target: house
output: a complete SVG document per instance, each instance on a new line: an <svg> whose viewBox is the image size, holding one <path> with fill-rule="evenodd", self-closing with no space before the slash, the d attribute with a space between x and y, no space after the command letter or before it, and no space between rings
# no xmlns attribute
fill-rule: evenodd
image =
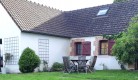
<svg viewBox="0 0 138 80"><path fill-rule="evenodd" d="M103 39L102 35L110 35L118 33L126 30L127 27L129 27L129 22L134 15L138 14L138 1L134 0L135 1L129 1L111 4L94 7L65 12L55 9L50 8L46 6L41 5L25 0L0 0L0 37L1 57L5 52L10 53L14 55L11 60L7 62L6 68L7 68L9 72L13 73L15 72L19 72L19 70L18 61L23 51L26 47L29 47L34 50L41 60L45 60L49 62L49 67L51 67L54 62L58 62L63 63L62 56L71 56L71 60L76 58L80 55L86 55L88 59L92 56L96 55L97 56L97 61L95 66L99 66L100 63L103 63L107 68L108 69L120 69L120 66L115 58L115 56L110 55L111 51L110 50L114 42L114 41L110 40L110 41ZM127 69L128 68L132 66L133 69L133 66L125 65ZM43 68L42 64L40 65L41 69ZM104 47L99 46L104 44ZM4 64L1 62L0 60L1 64ZM107 45L110 44L109 46Z"/></svg>

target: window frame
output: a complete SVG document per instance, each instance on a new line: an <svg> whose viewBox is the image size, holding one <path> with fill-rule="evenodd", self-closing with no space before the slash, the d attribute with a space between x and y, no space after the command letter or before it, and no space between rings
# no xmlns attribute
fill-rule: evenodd
<svg viewBox="0 0 138 80"><path fill-rule="evenodd" d="M109 7L105 8L103 8L98 11L97 16L103 16L107 14L109 10ZM105 13L103 14L99 14L103 12L103 11L105 11Z"/></svg>
<svg viewBox="0 0 138 80"><path fill-rule="evenodd" d="M74 46L75 50L75 54L76 56L81 55L82 55L82 46L82 42L75 42L75 48ZM81 48L79 48L79 49L81 53L81 54L77 54L78 52L78 46L76 45L81 44Z"/></svg>
<svg viewBox="0 0 138 80"><path fill-rule="evenodd" d="M99 47L100 55L108 55L108 47L107 48L107 54L101 54L101 50L102 52L101 48L102 49L101 47L101 43L102 43L106 42L108 46L108 44L108 40L101 40L99 41L100 45Z"/></svg>

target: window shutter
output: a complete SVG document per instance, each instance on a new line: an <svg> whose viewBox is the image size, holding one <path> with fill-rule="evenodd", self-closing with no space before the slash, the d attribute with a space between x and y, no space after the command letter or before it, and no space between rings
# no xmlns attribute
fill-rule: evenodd
<svg viewBox="0 0 138 80"><path fill-rule="evenodd" d="M89 41L85 42L82 42L82 55L89 56L91 55L91 42L87 42Z"/></svg>
<svg viewBox="0 0 138 80"><path fill-rule="evenodd" d="M112 50L111 52L112 46L113 46L115 42L114 39L110 39L112 40L108 40L108 55L111 55Z"/></svg>
<svg viewBox="0 0 138 80"><path fill-rule="evenodd" d="M74 42L74 50L73 54L75 57L76 53L76 44Z"/></svg>

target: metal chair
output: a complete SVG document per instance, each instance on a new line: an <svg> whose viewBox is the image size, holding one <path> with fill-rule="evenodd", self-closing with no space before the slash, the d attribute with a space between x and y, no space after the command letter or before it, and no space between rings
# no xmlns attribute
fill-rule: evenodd
<svg viewBox="0 0 138 80"><path fill-rule="evenodd" d="M86 61L86 56L79 56L78 59L78 67L77 71L78 69L78 75L82 70L86 73L84 74L87 74L87 70Z"/></svg>
<svg viewBox="0 0 138 80"><path fill-rule="evenodd" d="M65 56L63 58L64 67L63 74L68 74L72 72L72 70L70 66L70 64L69 57ZM64 72L67 71L67 73Z"/></svg>
<svg viewBox="0 0 138 80"><path fill-rule="evenodd" d="M96 72L94 68L97 58L97 56L92 56L91 61L92 63L89 65L87 65L87 69L92 73L92 69L95 73Z"/></svg>

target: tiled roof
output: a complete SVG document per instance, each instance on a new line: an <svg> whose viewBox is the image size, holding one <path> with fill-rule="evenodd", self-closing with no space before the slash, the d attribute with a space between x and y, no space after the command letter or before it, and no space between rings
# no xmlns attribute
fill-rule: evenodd
<svg viewBox="0 0 138 80"><path fill-rule="evenodd" d="M68 20L67 19L69 26L69 27L71 31L71 36L75 37L82 36L89 36L93 35L93 36L97 35L110 34L120 33L119 32L125 31L126 28L129 27L129 22L134 15L138 14L138 1L126 1L128 2L123 2L111 4L100 6L89 8L79 10L71 11L67 12L67 16L66 16ZM100 9L106 8L108 7L109 9L106 15L102 16L97 16L97 12L98 13Z"/></svg>
<svg viewBox="0 0 138 80"><path fill-rule="evenodd" d="M64 37L70 37L68 38L75 37L80 37L91 36L109 34L113 34L118 33L124 31L128 26L129 28L129 22L134 15L138 14L138 1L129 1L111 4L100 6L88 8L77 10L72 11L64 12L44 6L40 5L24 0L1 0L2 5L4 6L7 11L11 16L14 21L22 31L26 32L30 32L43 34L59 36ZM100 9L109 7L109 9L106 15L102 16L96 16Z"/></svg>
<svg viewBox="0 0 138 80"><path fill-rule="evenodd" d="M2 5L4 6L7 11L11 16L15 22L22 31L29 32L27 31L31 32L47 34L52 35L67 37L69 37L68 28L67 26L66 28L66 21L64 17L64 12L44 6L28 1L24 0L1 0Z"/></svg>

